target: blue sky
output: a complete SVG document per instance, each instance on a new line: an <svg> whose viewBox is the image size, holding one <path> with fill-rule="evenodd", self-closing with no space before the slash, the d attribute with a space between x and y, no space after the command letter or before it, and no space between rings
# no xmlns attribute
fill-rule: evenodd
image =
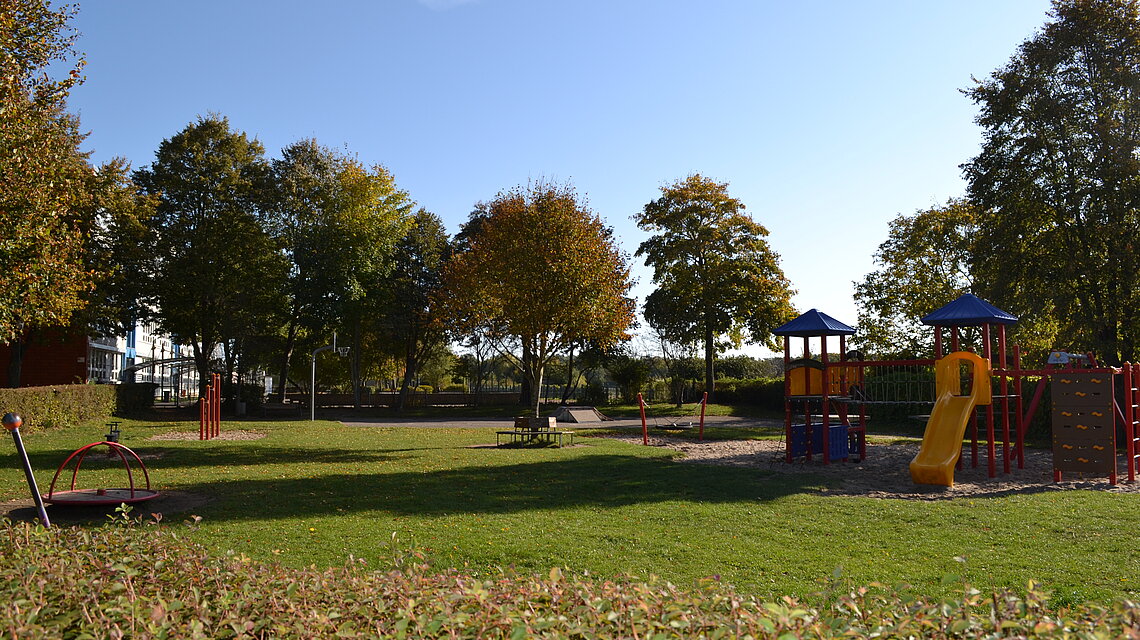
<svg viewBox="0 0 1140 640"><path fill-rule="evenodd" d="M454 233L476 202L534 178L570 181L611 226L630 256L645 237L630 220L663 186L696 171L725 182L763 226L796 290L797 309L817 308L851 324L857 319L851 284L873 268L872 256L893 217L942 203L965 192L959 165L976 154L980 140L975 107L958 91L1003 65L1047 18L1048 0L842 1L517 0L211 1L102 0L83 3L75 25L82 34L78 47L88 55L87 82L72 93L71 109L79 114L96 162L122 156L138 168L151 162L157 146L203 113L216 112L261 141L271 157L294 140L310 137L386 166L419 204L438 214ZM651 273L634 259L639 301L652 290Z"/></svg>

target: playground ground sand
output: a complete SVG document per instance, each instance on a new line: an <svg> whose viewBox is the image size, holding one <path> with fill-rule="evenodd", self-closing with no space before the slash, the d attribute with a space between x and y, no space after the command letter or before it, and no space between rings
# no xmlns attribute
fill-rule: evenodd
<svg viewBox="0 0 1140 640"><path fill-rule="evenodd" d="M978 497L1077 489L1098 490L1122 493L1140 493L1140 481L1128 483L1124 456L1118 458L1119 483L1113 487L1106 477L1065 477L1062 483L1052 481L1052 451L1043 449L1026 449L1026 468L1018 469L1015 460L1011 461L1011 474L1004 474L1000 447L996 462L997 476L989 479L984 445L979 448L977 469L970 466L970 450L965 453L965 468L956 472L954 487L915 485L909 476L909 463L918 452L918 441L886 442L867 442L867 458L860 462L838 462L823 466L821 461L786 463L783 440L733 440L700 442L672 437L650 436L650 446L666 447L683 453L680 462L710 464L759 469L765 473L788 474L814 474L829 480L827 488L821 483L819 491L822 495L861 496L884 499L939 500L966 497ZM618 436L620 440L641 444L641 437Z"/></svg>

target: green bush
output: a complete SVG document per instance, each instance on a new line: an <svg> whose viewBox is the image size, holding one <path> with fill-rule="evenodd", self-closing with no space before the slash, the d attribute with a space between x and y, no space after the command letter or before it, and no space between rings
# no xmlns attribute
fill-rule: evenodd
<svg viewBox="0 0 1140 640"><path fill-rule="evenodd" d="M4 521L0 526L0 602L0 627L8 638L123 637L148 638L311 638L315 637L500 638L639 638L742 637L782 639L847 637L922 638L1020 637L1025 638L1131 637L1140 621L1140 605L1123 600L1108 607L1077 603L1054 609L1048 595L1032 582L1024 597L1010 592L981 594L965 585L960 597L937 602L878 586L856 588L833 583L804 602L790 597L768 602L736 592L712 577L687 590L665 582L621 577L609 580L568 576L556 567L545 576L527 576L501 570L479 577L454 570L432 572L415 553L401 553L394 538L388 570L368 570L363 561L349 558L344 569L295 569L255 562L243 555L218 557L166 530L124 526L46 529Z"/></svg>
<svg viewBox="0 0 1140 640"><path fill-rule="evenodd" d="M716 402L727 404L746 404L759 406L765 409L776 411L782 410L784 405L784 378L762 378L741 380L732 378L722 378L715 381Z"/></svg>
<svg viewBox="0 0 1140 640"><path fill-rule="evenodd" d="M45 387L28 387L13 389L0 389L0 413L13 412L20 414L25 422L20 431L27 433L42 429L69 426L110 417L117 411L118 389L121 385L61 385Z"/></svg>
<svg viewBox="0 0 1140 640"><path fill-rule="evenodd" d="M414 388L414 392L418 394L430 394L434 392L433 386L429 385L422 384Z"/></svg>

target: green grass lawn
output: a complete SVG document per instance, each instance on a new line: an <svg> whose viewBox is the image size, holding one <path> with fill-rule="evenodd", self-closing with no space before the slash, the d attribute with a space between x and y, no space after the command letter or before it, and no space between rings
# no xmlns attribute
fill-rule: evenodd
<svg viewBox="0 0 1140 640"><path fill-rule="evenodd" d="M772 474L757 470L678 463L669 451L599 438L579 438L580 447L500 449L474 446L495 443L492 429L362 428L330 422L223 422L223 429L262 430L268 437L253 441L150 441L148 436L170 430L197 431L197 424L126 421L122 442L144 456L162 456L147 462L157 488L207 496L210 501L192 511L204 519L189 535L220 553L233 552L299 566L339 566L351 555L378 567L389 566L393 548L418 550L435 566L488 574L495 566L545 574L553 565L602 576L624 573L661 576L685 587L714 574L744 591L766 595L811 593L840 568L844 581L907 584L934 596L956 588L944 576L961 573L978 588L1024 587L1029 579L1040 579L1064 601L1136 596L1140 579L1140 555L1127 534L1140 524L1140 496L1078 491L925 502L824 496L819 476ZM24 438L44 492L56 467L76 447L102 438L103 426L29 434ZM10 437L0 444L0 501L28 494ZM122 472L99 454L83 464L80 486L123 486ZM165 514L164 524L178 527L187 514Z"/></svg>

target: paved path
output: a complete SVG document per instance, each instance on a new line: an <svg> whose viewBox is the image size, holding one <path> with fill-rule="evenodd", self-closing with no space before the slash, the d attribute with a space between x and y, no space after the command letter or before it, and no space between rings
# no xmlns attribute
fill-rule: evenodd
<svg viewBox="0 0 1140 640"><path fill-rule="evenodd" d="M512 417L494 418L396 418L374 419L343 416L336 419L346 426L369 427L409 427L432 428L493 428L500 429L509 428L513 422ZM746 428L782 426L782 421L770 419L727 416L706 416L705 426ZM618 428L641 429L640 418L623 419L586 423L573 423L559 422L559 428L575 428L579 429L598 428ZM648 418L648 427L653 428L659 424L667 424L666 418L658 418L656 424L653 418ZM688 421L689 417L676 419Z"/></svg>

